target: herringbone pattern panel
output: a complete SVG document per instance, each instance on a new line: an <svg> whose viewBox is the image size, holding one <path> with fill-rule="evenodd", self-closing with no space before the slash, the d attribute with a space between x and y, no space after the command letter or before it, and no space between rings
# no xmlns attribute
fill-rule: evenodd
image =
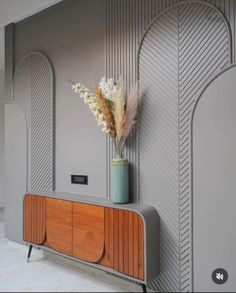
<svg viewBox="0 0 236 293"><path fill-rule="evenodd" d="M32 145L32 190L52 190L54 183L54 117L53 84L52 72L49 63L45 61L43 56L39 55L34 55L32 58L32 112L31 116L32 118L32 137L31 141Z"/></svg>
<svg viewBox="0 0 236 293"><path fill-rule="evenodd" d="M203 3L186 2L175 6L157 18L147 33L142 44L139 57L139 67L140 89L143 94L142 111L140 118L139 147L139 181L140 201L154 205L161 216L161 275L149 286L164 292L188 292L192 290L192 238L191 223L192 219L191 166L191 117L194 103L207 82L218 72L230 62L230 38L227 26L220 13L214 8Z"/></svg>
<svg viewBox="0 0 236 293"><path fill-rule="evenodd" d="M191 164L192 160L191 155L191 119L193 107L197 98L200 94L207 82L209 82L213 76L228 64L230 60L229 41L229 37L224 20L221 18L216 10L204 5L196 4L191 4L179 5L179 106L178 123L179 132L178 136L179 152L179 182L180 224L180 281L181 279L180 287L183 292L191 290L191 261L192 257L191 244L191 222L192 216L191 211L192 199L191 188L192 184L191 171Z"/></svg>
<svg viewBox="0 0 236 293"><path fill-rule="evenodd" d="M140 120L139 144L140 150L140 202L149 203L156 207L161 219L161 272L160 277L156 280L152 286L162 291L168 290L174 292L178 291L179 281L179 254L178 243L179 239L178 190L178 123L177 123L178 111L178 9L173 9L166 14L165 17L161 17L151 28L147 35L143 44L139 60L140 68L140 88L143 93Z"/></svg>
<svg viewBox="0 0 236 293"><path fill-rule="evenodd" d="M24 59L24 61L17 67L13 83L13 95L14 101L19 107L21 111L24 116L27 129L27 177L26 188L28 191L31 190L31 57Z"/></svg>
<svg viewBox="0 0 236 293"><path fill-rule="evenodd" d="M39 53L33 53L26 56L17 67L13 85L14 100L18 105L22 112L25 118L27 129L27 184L27 191L46 190L54 190L54 84L52 68L45 56Z"/></svg>

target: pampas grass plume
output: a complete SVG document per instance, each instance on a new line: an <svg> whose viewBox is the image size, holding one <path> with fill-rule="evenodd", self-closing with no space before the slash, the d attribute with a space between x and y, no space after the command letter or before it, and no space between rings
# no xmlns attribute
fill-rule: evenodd
<svg viewBox="0 0 236 293"><path fill-rule="evenodd" d="M125 113L123 121L123 138L125 141L131 132L135 124L136 120L135 121L138 109L139 101L138 95L139 97L138 89L138 85L136 84L129 95L127 99L127 104Z"/></svg>
<svg viewBox="0 0 236 293"><path fill-rule="evenodd" d="M123 122L125 111L125 95L123 87L123 85L120 85L117 90L116 95L113 100L114 104L114 108L113 112L115 123L117 138L120 140L122 138L123 134Z"/></svg>
<svg viewBox="0 0 236 293"><path fill-rule="evenodd" d="M108 126L111 137L115 138L116 136L116 130L113 116L105 99L100 88L99 90L99 87L96 87L96 95L97 99L100 109L103 114Z"/></svg>

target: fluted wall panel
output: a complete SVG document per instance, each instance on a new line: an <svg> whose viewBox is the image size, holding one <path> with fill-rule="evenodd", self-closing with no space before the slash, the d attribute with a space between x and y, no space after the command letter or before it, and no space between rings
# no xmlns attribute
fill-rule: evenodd
<svg viewBox="0 0 236 293"><path fill-rule="evenodd" d="M137 81L137 53L140 41L145 31L152 21L159 13L160 11L177 2L174 0L161 1L155 0L107 0L106 5L106 37L105 50L106 62L105 69L107 77L112 77L117 79L122 75L127 92L128 94ZM138 202L138 183L137 179L138 175L138 151L136 143L137 141L136 129L128 139L124 154L129 160L130 164L131 178L131 201ZM110 195L110 162L114 155L114 151L112 143L108 137L107 139L107 194Z"/></svg>

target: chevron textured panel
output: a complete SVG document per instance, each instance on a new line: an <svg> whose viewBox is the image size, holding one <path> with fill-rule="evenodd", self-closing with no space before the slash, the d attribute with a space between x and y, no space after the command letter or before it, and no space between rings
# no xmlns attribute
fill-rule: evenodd
<svg viewBox="0 0 236 293"><path fill-rule="evenodd" d="M14 100L21 109L26 121L28 138L27 147L27 158L28 162L27 167L27 175L28 181L27 186L27 190L54 190L54 103L54 85L52 68L45 56L40 53L33 53L26 56L17 67L14 78L13 88L14 96Z"/></svg>
<svg viewBox="0 0 236 293"><path fill-rule="evenodd" d="M161 276L150 285L162 291L189 292L192 288L192 276L191 267L192 263L191 238L191 140L191 115L194 103L206 83L218 72L230 62L230 37L227 25L219 12L210 6L197 2L186 3L175 6L157 18L147 33L142 44L139 59L139 75L141 92L144 92L142 111L140 119L139 147L140 155L140 175L139 179L140 189L140 200L154 205L160 214L161 220Z"/></svg>
<svg viewBox="0 0 236 293"><path fill-rule="evenodd" d="M230 63L230 38L225 21L216 10L207 5L193 4L179 5L179 103L179 114L178 118L179 130L178 136L179 152L179 193L180 215L180 278L181 282L180 287L181 291L191 290L191 267L192 253L190 244L192 232L191 229L192 212L191 175L191 128L190 121L194 103L206 84L218 72Z"/></svg>
<svg viewBox="0 0 236 293"><path fill-rule="evenodd" d="M53 153L54 131L54 117L53 84L51 65L46 61L44 56L36 54L32 56L32 111L31 115L32 131L31 144L32 142L32 190L52 190L54 183L54 157Z"/></svg>
<svg viewBox="0 0 236 293"><path fill-rule="evenodd" d="M140 117L140 131L139 135L140 157L140 198L141 202L149 203L156 207L161 217L161 273L159 279L153 285L157 286L159 290L164 291L168 288L169 291L174 292L178 291L179 287L179 221L178 198L178 119L178 51L178 9L176 8L168 12L153 25L145 39L140 56L140 88L144 95L142 98L142 111Z"/></svg>
<svg viewBox="0 0 236 293"><path fill-rule="evenodd" d="M16 69L16 73L14 77L13 86L13 92L14 102L17 103L25 118L27 129L27 177L26 188L27 190L31 190L31 58L26 58L22 64Z"/></svg>

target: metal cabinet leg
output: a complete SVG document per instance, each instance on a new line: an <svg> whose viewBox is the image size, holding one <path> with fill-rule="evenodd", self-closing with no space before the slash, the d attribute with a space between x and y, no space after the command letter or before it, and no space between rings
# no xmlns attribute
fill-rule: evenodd
<svg viewBox="0 0 236 293"><path fill-rule="evenodd" d="M142 289L144 293L148 292L147 291L146 285L144 284L142 284Z"/></svg>
<svg viewBox="0 0 236 293"><path fill-rule="evenodd" d="M34 245L30 245L29 247L27 259L27 262L29 262L32 250L33 246Z"/></svg>

